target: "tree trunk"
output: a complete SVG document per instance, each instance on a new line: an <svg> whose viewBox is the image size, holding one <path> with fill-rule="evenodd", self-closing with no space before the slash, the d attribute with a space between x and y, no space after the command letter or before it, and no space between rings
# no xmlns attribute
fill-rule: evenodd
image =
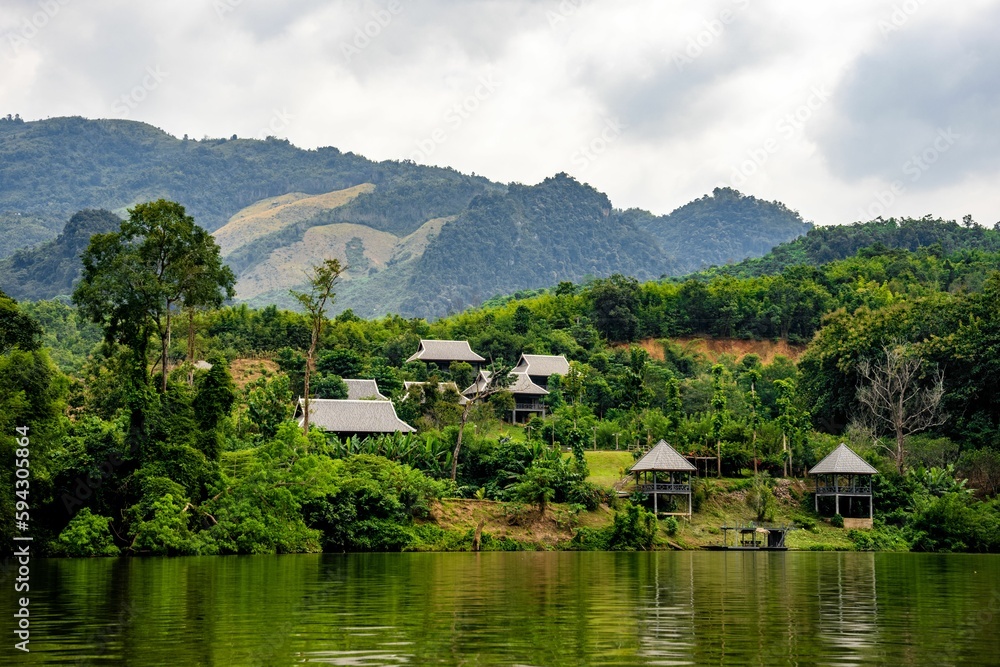
<svg viewBox="0 0 1000 667"><path fill-rule="evenodd" d="M188 372L188 382L189 386L193 386L194 373L195 339L194 312L194 307L188 309L188 334L187 357L187 361L189 365Z"/></svg>
<svg viewBox="0 0 1000 667"><path fill-rule="evenodd" d="M782 440L783 466L783 476L788 477L788 471L789 465L788 456L787 435L783 433Z"/></svg>
<svg viewBox="0 0 1000 667"><path fill-rule="evenodd" d="M466 425L470 408L472 401L468 401L465 405L462 414L460 422L460 427L457 436L456 445L453 452L451 471L451 480L456 481L458 459L463 441L464 429Z"/></svg>
<svg viewBox="0 0 1000 667"><path fill-rule="evenodd" d="M721 440L717 440L717 477L721 478Z"/></svg>
<svg viewBox="0 0 1000 667"><path fill-rule="evenodd" d="M169 304L166 313L166 330L165 334L161 339L161 368L162 374L161 389L161 393L165 393L167 388L167 366L168 352L171 335L171 313Z"/></svg>
<svg viewBox="0 0 1000 667"><path fill-rule="evenodd" d="M311 339L311 343L307 355L304 375L303 400L304 406L303 410L304 418L303 424L304 434L308 435L309 425L310 425L309 416L309 387L311 371L313 366L313 359L318 342L318 326L314 325Z"/></svg>

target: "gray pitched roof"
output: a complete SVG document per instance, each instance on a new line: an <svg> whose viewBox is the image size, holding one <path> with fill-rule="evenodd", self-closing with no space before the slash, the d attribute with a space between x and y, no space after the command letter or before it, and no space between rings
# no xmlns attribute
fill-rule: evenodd
<svg viewBox="0 0 1000 667"><path fill-rule="evenodd" d="M561 355L546 355L522 354L519 362L512 372L519 372L531 375L548 377L554 375L561 375L565 376L569 370L569 363L565 357Z"/></svg>
<svg viewBox="0 0 1000 667"><path fill-rule="evenodd" d="M630 468L630 472L655 471L672 471L691 472L696 471L695 466L690 463L662 438L657 444Z"/></svg>
<svg viewBox="0 0 1000 667"><path fill-rule="evenodd" d="M390 400L380 393L378 388L377 383L374 379L343 379L348 391L347 400L354 400L369 399Z"/></svg>
<svg viewBox="0 0 1000 667"><path fill-rule="evenodd" d="M405 433L416 432L414 428L399 419L391 401L365 400L310 399L310 422L327 431L337 433L388 433L401 432ZM303 401L300 397L298 412L301 416ZM299 425L304 420L300 416Z"/></svg>
<svg viewBox="0 0 1000 667"><path fill-rule="evenodd" d="M515 395L547 395L549 392L542 387L534 383L526 373L517 373L512 371L511 374L514 378L513 383L504 389ZM490 371L480 371L475 382L462 392L466 396L471 396L483 390L491 374Z"/></svg>
<svg viewBox="0 0 1000 667"><path fill-rule="evenodd" d="M808 474L878 474L877 470L862 459L844 443L841 444L811 469Z"/></svg>
<svg viewBox="0 0 1000 667"><path fill-rule="evenodd" d="M484 358L472 351L468 341L436 340L421 339L418 350L405 361L417 360L435 362L451 361L484 362Z"/></svg>

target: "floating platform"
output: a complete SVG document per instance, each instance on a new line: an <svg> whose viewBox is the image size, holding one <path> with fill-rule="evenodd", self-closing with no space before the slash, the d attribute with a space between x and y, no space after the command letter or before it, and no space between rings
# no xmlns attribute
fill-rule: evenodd
<svg viewBox="0 0 1000 667"><path fill-rule="evenodd" d="M777 527L758 526L752 522L747 525L725 526L719 527L723 532L723 545L708 545L701 548L708 550L730 551L787 551L785 544L786 535L792 528L787 526ZM729 531L734 531L734 543L730 545L728 537Z"/></svg>

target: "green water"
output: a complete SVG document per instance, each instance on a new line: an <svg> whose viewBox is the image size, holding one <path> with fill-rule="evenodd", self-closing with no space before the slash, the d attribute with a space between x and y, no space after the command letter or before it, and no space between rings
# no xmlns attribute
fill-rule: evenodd
<svg viewBox="0 0 1000 667"><path fill-rule="evenodd" d="M13 652L11 639L2 652L5 664L264 665L315 663L338 665L469 665L890 664L1000 664L1000 556L841 553L664 553L525 553L326 555L34 561L31 576L31 654Z"/></svg>

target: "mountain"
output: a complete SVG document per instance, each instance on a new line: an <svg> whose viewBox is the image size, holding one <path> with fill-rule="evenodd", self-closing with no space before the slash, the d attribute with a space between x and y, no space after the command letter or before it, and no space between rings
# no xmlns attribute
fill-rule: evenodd
<svg viewBox="0 0 1000 667"><path fill-rule="evenodd" d="M688 273L713 265L725 265L744 258L763 255L779 243L808 232L813 226L802 220L800 215L779 202L770 202L744 195L730 188L716 188L713 192L676 209L668 215L656 216L633 209L625 212L639 226L655 238L664 252L676 259L676 269L681 273Z"/></svg>
<svg viewBox="0 0 1000 667"><path fill-rule="evenodd" d="M33 215L54 226L53 238L62 223L77 211L85 208L106 209L119 213L139 202L165 198L179 202L209 232L223 226L236 212L262 199L295 192L318 194L369 183L381 188L378 196L355 207L359 222L384 230L415 228L431 217L459 213L473 196L491 185L487 179L463 175L453 170L391 161L378 163L331 147L305 151L279 139L206 138L201 140L178 139L146 123L123 120L88 120L77 116L25 122L0 119L0 210Z"/></svg>
<svg viewBox="0 0 1000 667"><path fill-rule="evenodd" d="M880 219L848 225L812 228L805 235L779 245L763 256L746 259L738 263L715 267L701 273L706 276L725 275L744 277L779 274L788 267L799 265L817 266L838 260L846 259L865 249L871 249L876 252L895 249L914 252L922 248L935 249L938 254L949 254L961 251L1000 252L1000 228L987 229L968 220L962 224L926 216L922 218Z"/></svg>
<svg viewBox="0 0 1000 667"><path fill-rule="evenodd" d="M436 317L478 304L495 295L619 273L649 279L757 255L806 231L811 225L781 203L761 201L724 188L661 217L639 209L616 210L604 194L561 173L536 185L501 184L448 169L395 161L375 162L330 147L304 151L280 139L178 139L146 124L130 121L57 118L29 123L0 119L0 212L0 225L27 230L25 245L56 235L59 224L81 209L103 209L121 216L133 204L162 197L180 202L201 226L214 233L226 260L238 275L237 298L255 305L293 306L287 290L303 286L307 268L335 255L347 265L334 310L351 309L367 318L395 311L406 316ZM68 293L76 276L67 267L82 249L83 226L71 222L61 236L36 250L24 250L0 262L0 287L16 298L45 298Z"/></svg>
<svg viewBox="0 0 1000 667"><path fill-rule="evenodd" d="M118 216L106 210L82 210L71 217L58 237L29 249L23 249L0 261L0 284L10 288L10 295L17 299L45 299L60 295L69 295L81 274L80 255L87 246L92 235L118 230L122 221Z"/></svg>

